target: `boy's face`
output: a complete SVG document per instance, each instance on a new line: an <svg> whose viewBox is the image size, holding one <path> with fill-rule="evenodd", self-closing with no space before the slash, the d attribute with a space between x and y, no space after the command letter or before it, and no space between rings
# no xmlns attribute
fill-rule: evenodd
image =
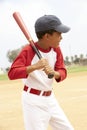
<svg viewBox="0 0 87 130"><path fill-rule="evenodd" d="M61 33L57 32L54 32L52 35L48 34L49 36L49 46L55 48L57 48L62 38Z"/></svg>

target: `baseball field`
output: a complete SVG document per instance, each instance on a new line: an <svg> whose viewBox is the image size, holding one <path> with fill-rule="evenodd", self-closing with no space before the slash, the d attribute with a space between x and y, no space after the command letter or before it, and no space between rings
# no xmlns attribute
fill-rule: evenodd
<svg viewBox="0 0 87 130"><path fill-rule="evenodd" d="M60 83L56 83L55 80L53 84L54 92L58 101L69 119L73 126L74 126L75 130L87 130L87 71L82 71L80 72L76 71L78 72L69 73L67 79ZM0 75L0 112L0 130L24 130L23 117L22 113L21 98L21 93L23 89L23 85L21 80L17 80L11 81L9 79ZM48 126L48 130L51 130L50 126Z"/></svg>

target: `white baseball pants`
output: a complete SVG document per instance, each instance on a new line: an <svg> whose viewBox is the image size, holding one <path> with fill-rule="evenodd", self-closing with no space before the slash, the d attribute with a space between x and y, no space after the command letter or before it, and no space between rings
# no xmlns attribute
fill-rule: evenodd
<svg viewBox="0 0 87 130"><path fill-rule="evenodd" d="M72 126L68 120L64 113L60 107L53 93L52 92L51 96L40 96L23 91L22 96L23 111L24 117L25 130L47 130L48 124L50 124L52 128L52 130L74 130Z"/></svg>

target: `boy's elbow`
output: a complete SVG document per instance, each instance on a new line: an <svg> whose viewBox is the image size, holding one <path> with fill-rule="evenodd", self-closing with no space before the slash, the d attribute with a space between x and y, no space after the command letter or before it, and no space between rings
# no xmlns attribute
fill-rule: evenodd
<svg viewBox="0 0 87 130"><path fill-rule="evenodd" d="M10 80L14 80L15 78L15 74L13 70L14 69L10 69L8 72L8 77Z"/></svg>
<svg viewBox="0 0 87 130"><path fill-rule="evenodd" d="M12 80L14 79L11 73L9 71L8 73L8 77L11 81Z"/></svg>

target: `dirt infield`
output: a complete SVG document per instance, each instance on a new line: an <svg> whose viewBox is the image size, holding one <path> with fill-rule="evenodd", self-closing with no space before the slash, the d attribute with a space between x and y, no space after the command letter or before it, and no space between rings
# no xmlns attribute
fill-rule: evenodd
<svg viewBox="0 0 87 130"><path fill-rule="evenodd" d="M70 74L65 81L62 82L57 84L58 83L54 82L53 86L56 97L61 106L68 117L75 129L76 130L87 130L87 72L81 73L80 72L75 74ZM22 113L21 100L21 94L23 87L22 81L21 80L9 81L11 80L7 80L5 81L0 81L0 130L24 130L23 117ZM51 130L50 126L49 125L48 130Z"/></svg>

